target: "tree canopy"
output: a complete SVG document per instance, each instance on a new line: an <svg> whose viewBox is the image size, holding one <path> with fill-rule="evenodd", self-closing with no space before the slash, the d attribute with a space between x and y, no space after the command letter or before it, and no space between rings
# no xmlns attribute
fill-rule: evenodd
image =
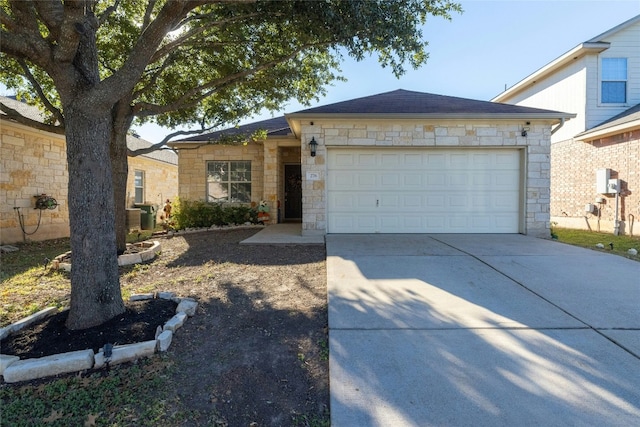
<svg viewBox="0 0 640 427"><path fill-rule="evenodd" d="M376 54L381 65L400 77L407 66L418 67L425 63L428 56L421 29L431 15L449 19L451 12L462 11L457 3L447 0L325 0L321 1L247 0L0 0L0 77L4 85L15 90L20 98L40 106L50 119L39 127L66 135L69 169L71 244L74 255L70 327L81 328L99 324L122 310L115 254L115 220L124 208L123 174L126 185L126 154L126 135L133 122L154 121L170 128L196 125L203 129L232 124L263 109L277 110L290 98L306 103L319 98L331 82L341 78L339 66L345 54L358 60ZM33 124L0 102L0 110L17 121ZM106 213L86 215L87 206L99 208ZM107 161L110 166L96 171L89 167ZM85 293L74 292L80 288L89 288Z"/></svg>

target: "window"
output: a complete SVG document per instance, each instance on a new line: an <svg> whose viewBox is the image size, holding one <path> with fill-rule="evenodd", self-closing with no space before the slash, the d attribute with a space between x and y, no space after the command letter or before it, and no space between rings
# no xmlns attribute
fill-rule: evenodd
<svg viewBox="0 0 640 427"><path fill-rule="evenodd" d="M251 161L207 161L207 200L213 202L226 202L247 203L251 202Z"/></svg>
<svg viewBox="0 0 640 427"><path fill-rule="evenodd" d="M602 58L601 83L601 103L626 103L627 79L627 58Z"/></svg>
<svg viewBox="0 0 640 427"><path fill-rule="evenodd" d="M134 203L144 203L145 199L144 194L144 171L136 170L134 180L135 194L135 198Z"/></svg>

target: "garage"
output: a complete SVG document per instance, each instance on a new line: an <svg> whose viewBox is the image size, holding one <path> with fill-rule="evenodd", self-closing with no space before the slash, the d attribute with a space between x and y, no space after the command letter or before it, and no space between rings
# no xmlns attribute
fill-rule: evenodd
<svg viewBox="0 0 640 427"><path fill-rule="evenodd" d="M377 148L327 147L327 232L332 233L519 233L522 214L522 177L523 151L516 148L399 148L395 147Z"/></svg>

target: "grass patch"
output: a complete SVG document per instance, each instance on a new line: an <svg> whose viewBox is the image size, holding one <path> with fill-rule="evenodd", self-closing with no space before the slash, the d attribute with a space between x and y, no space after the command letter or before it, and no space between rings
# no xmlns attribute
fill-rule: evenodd
<svg viewBox="0 0 640 427"><path fill-rule="evenodd" d="M137 365L117 366L108 371L97 372L85 377L71 376L31 385L15 386L4 384L0 387L0 400L2 407L2 425L7 427L36 426L50 426L125 425L148 426L179 424L182 415L169 409L171 405L167 398L168 376L171 367L167 360L161 357L141 360Z"/></svg>
<svg viewBox="0 0 640 427"><path fill-rule="evenodd" d="M70 291L70 283L69 274L62 270L50 270L48 263L57 256L70 250L70 242L68 238L44 241L15 244L19 251L2 254L2 261L0 265L0 327L7 325L45 308L54 306L60 309L69 307ZM141 264L129 268L125 274L121 276L121 281L123 297L127 298L132 293L145 291L141 290L133 291L127 287L128 278L145 273L149 266ZM148 239L152 235L152 230L130 233L127 238L127 242L135 242Z"/></svg>
<svg viewBox="0 0 640 427"><path fill-rule="evenodd" d="M612 234L602 233L584 230L567 229L559 228L554 228L553 232L557 235L558 241L576 246L597 250L603 252L607 252L622 256L638 261L640 261L640 256L634 256L627 254L629 249L634 248L640 252L640 236L630 236L624 235L616 236ZM604 244L604 249L600 249L595 246L599 243ZM612 250L610 244L614 245Z"/></svg>

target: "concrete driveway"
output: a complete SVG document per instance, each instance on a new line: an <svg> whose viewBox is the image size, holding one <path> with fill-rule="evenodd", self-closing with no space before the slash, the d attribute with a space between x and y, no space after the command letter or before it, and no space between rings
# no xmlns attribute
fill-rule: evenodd
<svg viewBox="0 0 640 427"><path fill-rule="evenodd" d="M530 425L623 426L640 425L640 263L620 257L521 235L434 235L328 235L326 239L329 310L331 412L332 427L399 426L523 426Z"/></svg>

